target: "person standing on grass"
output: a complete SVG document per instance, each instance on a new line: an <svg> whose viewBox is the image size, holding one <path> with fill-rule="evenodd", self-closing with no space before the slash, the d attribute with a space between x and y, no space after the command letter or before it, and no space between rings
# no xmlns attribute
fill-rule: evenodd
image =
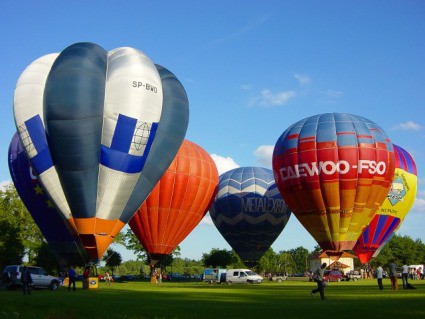
<svg viewBox="0 0 425 319"><path fill-rule="evenodd" d="M111 279L111 277L109 273L107 272L106 272L104 277L106 285L110 285Z"/></svg>
<svg viewBox="0 0 425 319"><path fill-rule="evenodd" d="M405 261L403 262L402 271L402 279L403 289L407 289L408 288L408 284L409 268Z"/></svg>
<svg viewBox="0 0 425 319"><path fill-rule="evenodd" d="M73 287L73 291L75 291L76 290L75 285L76 277L76 273L73 267L74 266L70 266L69 270L68 271L68 280L69 278L68 285L68 290L69 292L71 288L71 284Z"/></svg>
<svg viewBox="0 0 425 319"><path fill-rule="evenodd" d="M421 280L422 278L422 269L420 266L416 271L417 276L417 280Z"/></svg>
<svg viewBox="0 0 425 319"><path fill-rule="evenodd" d="M313 290L310 291L310 295L313 297L315 293L319 292L322 300L324 300L325 299L324 290L325 285L324 280L324 272L327 265L328 264L324 263L320 266L322 267L317 268L315 272L314 273L314 280L315 280L317 284L317 288Z"/></svg>
<svg viewBox="0 0 425 319"><path fill-rule="evenodd" d="M397 271L397 267L393 258L388 266L389 271L389 275L391 282L391 289L394 290L398 290L398 284Z"/></svg>
<svg viewBox="0 0 425 319"><path fill-rule="evenodd" d="M31 286L33 282L32 279L31 274L28 268L29 267L24 266L21 274L21 278L23 290L23 294L26 295L26 294L30 295L31 293Z"/></svg>
<svg viewBox="0 0 425 319"><path fill-rule="evenodd" d="M383 276L383 269L379 262L377 265L378 266L376 270L376 276L378 284L379 290L383 290L383 286L382 282Z"/></svg>

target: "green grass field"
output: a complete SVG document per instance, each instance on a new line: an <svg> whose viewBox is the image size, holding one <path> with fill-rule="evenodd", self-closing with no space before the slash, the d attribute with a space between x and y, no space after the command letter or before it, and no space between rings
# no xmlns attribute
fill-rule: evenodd
<svg viewBox="0 0 425 319"><path fill-rule="evenodd" d="M30 296L24 296L21 290L0 290L0 318L59 318L63 319L96 318L156 318L160 319L185 318L307 318L345 319L356 318L397 318L402 319L425 318L425 281L412 281L417 290L406 290L390 291L389 280L384 279L385 291L379 291L375 280L367 280L352 282L331 283L326 289L326 300L321 300L318 294L312 298L308 292L315 287L315 283L296 281L285 281L281 283L267 282L257 285L211 285L204 283L165 283L158 285L145 282L113 283L110 287L100 283L99 289L82 290L80 285L76 292L69 292L63 287L57 292L46 290L34 290Z"/></svg>

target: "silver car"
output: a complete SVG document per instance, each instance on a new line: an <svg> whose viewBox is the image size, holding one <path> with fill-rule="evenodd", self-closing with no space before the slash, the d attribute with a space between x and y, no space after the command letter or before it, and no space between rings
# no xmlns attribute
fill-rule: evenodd
<svg viewBox="0 0 425 319"><path fill-rule="evenodd" d="M49 288L55 291L60 287L61 283L60 279L56 277L48 275L46 271L43 268L34 266L27 266L31 276L33 282L33 286L37 288ZM8 278L8 287L12 288L17 287L22 285L21 278L22 271L24 266L16 265L7 266L4 270L2 278Z"/></svg>

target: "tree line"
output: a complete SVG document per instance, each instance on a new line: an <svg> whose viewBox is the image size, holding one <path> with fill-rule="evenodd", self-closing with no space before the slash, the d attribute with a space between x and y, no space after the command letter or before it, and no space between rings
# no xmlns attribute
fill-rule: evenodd
<svg viewBox="0 0 425 319"><path fill-rule="evenodd" d="M27 264L41 266L52 273L59 273L60 269L43 236L25 206L20 199L13 185L9 183L0 193L0 269L12 264L23 264L24 256ZM233 250L215 248L205 253L199 261L180 257L180 250L178 246L173 253L158 265L166 273L177 273L185 275L192 275L201 274L204 267L237 268L245 268L244 264ZM258 273L283 273L292 274L305 273L310 267L310 261L313 255L321 250L317 245L312 252L303 247L276 252L270 247L254 268ZM122 233L116 238L115 243L123 245L134 253L136 260L122 262L121 254L109 248L103 258L105 266L100 268L100 271L110 270L119 274L132 274L145 275L149 273L151 260L134 234L129 228L126 233ZM401 265L405 262L409 264L425 264L425 246L419 238L415 240L408 236L395 235L382 250L378 257L371 260L370 264L373 268L377 262L384 266L394 259L397 265ZM355 259L355 269L363 267L359 261ZM84 267L84 263L75 266Z"/></svg>

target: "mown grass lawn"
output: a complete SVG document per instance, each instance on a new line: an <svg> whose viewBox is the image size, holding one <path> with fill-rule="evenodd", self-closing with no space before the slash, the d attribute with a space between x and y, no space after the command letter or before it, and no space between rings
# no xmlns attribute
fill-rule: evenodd
<svg viewBox="0 0 425 319"><path fill-rule="evenodd" d="M63 287L57 292L46 290L36 290L29 296L24 296L20 290L10 291L0 289L0 318L61 318L65 319L94 318L162 318L167 319L176 318L302 318L350 319L367 318L395 318L404 319L425 318L425 281L412 281L417 290L406 290L390 291L389 280L384 279L385 291L379 291L375 280L367 280L352 282L331 283L326 289L326 300L321 301L318 295L311 297L308 292L315 287L314 283L298 281L285 281L281 283L267 282L257 285L211 285L204 283L174 283L166 282L160 285L143 282L113 283L110 287L100 283L99 289L83 290L79 287L76 292L69 292Z"/></svg>

